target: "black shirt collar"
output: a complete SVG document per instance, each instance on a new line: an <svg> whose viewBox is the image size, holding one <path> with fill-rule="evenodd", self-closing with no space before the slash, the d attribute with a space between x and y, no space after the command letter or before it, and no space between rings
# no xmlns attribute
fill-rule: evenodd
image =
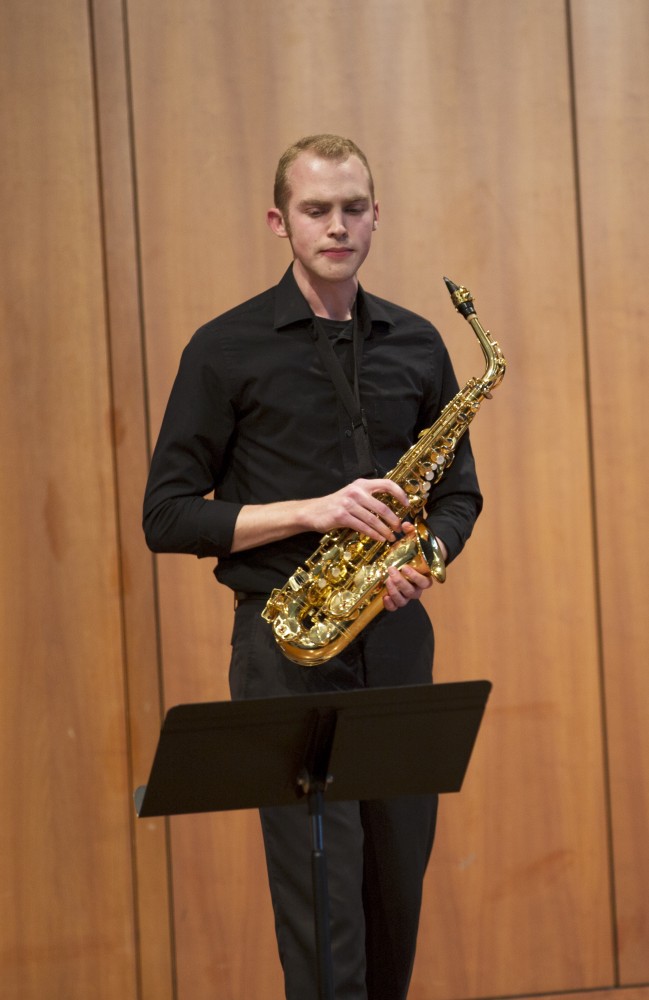
<svg viewBox="0 0 649 1000"><path fill-rule="evenodd" d="M293 275L293 268L291 264L278 284L276 290L274 321L274 328L277 330L297 324L303 325L313 319L313 313L297 284ZM364 291L359 284L357 295L358 316L365 337L369 336L375 326L394 324L380 300Z"/></svg>

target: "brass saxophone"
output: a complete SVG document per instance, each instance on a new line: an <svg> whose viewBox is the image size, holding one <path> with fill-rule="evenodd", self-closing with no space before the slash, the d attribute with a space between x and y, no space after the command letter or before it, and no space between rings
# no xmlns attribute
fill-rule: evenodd
<svg viewBox="0 0 649 1000"><path fill-rule="evenodd" d="M399 484L408 495L411 504L407 509L388 493L377 494L400 518L412 521L416 530L394 542L377 541L352 529L336 529L324 535L318 548L302 567L298 567L283 587L272 592L261 616L272 625L275 640L289 659L303 666L320 665L339 653L382 611L386 580L390 566L400 567L409 563L418 571L444 583L446 568L438 544L419 516L426 517L425 506L430 489L439 481L454 459L457 445L485 399L489 398L504 376L506 363L499 346L481 324L475 312L472 295L468 290L444 278L455 308L470 324L479 341L486 360L486 370L480 379L471 378L448 404L431 427L422 431L417 440L385 477Z"/></svg>

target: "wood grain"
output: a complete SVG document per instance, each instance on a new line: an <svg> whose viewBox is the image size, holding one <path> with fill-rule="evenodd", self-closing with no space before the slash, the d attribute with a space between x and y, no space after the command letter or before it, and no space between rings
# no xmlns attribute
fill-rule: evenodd
<svg viewBox="0 0 649 1000"><path fill-rule="evenodd" d="M0 36L6 41L0 66L0 90L12 99L2 102L0 121L3 178L0 244L1 362L0 366L2 474L0 485L0 592L2 596L0 702L1 873L2 993L8 1000L136 997L137 980L133 912L120 603L100 215L87 4L77 2L38 7L8 1L0 11Z"/></svg>
<svg viewBox="0 0 649 1000"><path fill-rule="evenodd" d="M147 460L183 346L200 323L275 282L289 263L287 247L264 227L276 159L292 140L311 131L335 131L354 136L372 161L382 220L362 276L364 286L430 317L442 330L461 382L481 372L482 357L469 328L452 310L441 276L466 284L510 363L506 379L471 428L486 507L467 549L425 600L436 626L438 680L489 677L494 689L461 795L445 797L425 892L411 1000L543 995L628 1000L649 999L647 826L649 822L645 595L649 592L644 547L649 499L642 459L642 380L648 368L642 276L649 264L643 212L649 156L649 8L644 0L364 0L221 0L72 0L49 6L8 0L0 8L0 73L1 201L0 484L0 724L4 738L0 763L1 993L8 1000L232 1000L283 995L258 823L254 812L176 818L141 826L133 817L131 789L147 779L162 709L181 702L226 699L233 598L212 579L212 562L167 555L152 563L138 525Z"/></svg>
<svg viewBox="0 0 649 1000"><path fill-rule="evenodd" d="M444 330L461 378L474 373L481 360L468 328L451 311L441 279L443 273L472 286L485 319L501 339L511 365L504 385L477 424L474 437L488 507L469 550L430 600L439 636L438 675L445 680L484 676L494 679L494 696L464 794L444 804L439 838L426 888L421 941L412 990L414 999L596 987L614 978L610 908L586 394L580 299L567 27L563 2L409 4L407 17L397 4L246 4L235 7L190 3L181 23L170 5L158 5L155 24L142 7L132 10L135 129L141 193L144 298L147 323L152 429L158 424L182 346L199 323L277 279L287 261L262 225L275 161L284 146L301 133L330 129L354 135L374 162L383 220L364 277L365 285L436 318ZM249 965L249 945L220 925L222 909L213 907L209 887L219 885L226 913L259 892L261 912L269 913L258 849L251 846L246 879L228 879L226 859L205 846L196 826L184 822L173 837L181 996L206 997L211 985L190 970L218 962L224 982L237 983ZM209 568L175 557L159 559L165 689L169 702L224 696L232 600L209 581ZM241 835L223 819L201 823L201 837L238 852ZM271 922L259 926L253 945L272 955ZM208 896L198 901L197 856Z"/></svg>
<svg viewBox="0 0 649 1000"><path fill-rule="evenodd" d="M93 0L92 34L96 87L98 144L102 202L114 457L118 487L117 501L118 551L122 608L128 729L124 749L128 759L130 789L146 783L161 723L162 701L153 559L143 543L141 524L142 493L148 470L148 441L145 396L145 364L141 324L141 306L130 99L123 4L117 0ZM137 958L141 1000L167 1000L173 993L173 955L167 827L163 818L138 822L132 809L134 900L138 947Z"/></svg>
<svg viewBox="0 0 649 1000"><path fill-rule="evenodd" d="M592 427L606 714L611 793L616 911L621 983L649 981L649 859L646 849L646 831L649 824L649 676L647 669L649 622L646 611L649 580L645 540L649 527L649 479L644 468L643 384L649 369L649 348L646 334L647 306L639 278L649 270L649 250L645 225L646 179L649 168L649 68L646 61L649 42L649 7L640 0L625 0L612 9L579 1L573 3L576 95L583 230L590 386L589 404Z"/></svg>

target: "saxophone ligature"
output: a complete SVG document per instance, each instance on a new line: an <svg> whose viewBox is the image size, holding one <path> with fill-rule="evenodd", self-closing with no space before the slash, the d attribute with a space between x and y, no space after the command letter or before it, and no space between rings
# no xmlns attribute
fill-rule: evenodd
<svg viewBox="0 0 649 1000"><path fill-rule="evenodd" d="M317 549L302 567L298 567L283 587L272 592L261 616L272 625L274 637L286 657L303 666L320 665L338 654L382 611L386 580L390 567L410 564L420 572L445 582L446 568L439 547L424 521L428 494L452 463L459 442L485 399L489 399L504 375L507 364L498 344L480 322L474 308L472 295L466 288L444 278L454 306L472 327L484 354L486 367L481 378L471 378L446 406L434 424L421 432L417 440L384 478L391 479L404 489L411 501L407 509L386 492L376 495L401 518L411 520L416 530L394 542L378 541L352 529L334 529L323 536Z"/></svg>

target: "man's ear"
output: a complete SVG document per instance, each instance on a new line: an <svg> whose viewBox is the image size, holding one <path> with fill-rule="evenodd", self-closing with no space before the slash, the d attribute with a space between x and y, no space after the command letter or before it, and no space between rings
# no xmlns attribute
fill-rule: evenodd
<svg viewBox="0 0 649 1000"><path fill-rule="evenodd" d="M275 206L267 211L266 221L269 227L274 234L279 237L287 238L289 234L284 222L282 214Z"/></svg>
<svg viewBox="0 0 649 1000"><path fill-rule="evenodd" d="M379 206L378 202L374 202L374 212L373 227L372 225L373 230L377 230L379 219Z"/></svg>

